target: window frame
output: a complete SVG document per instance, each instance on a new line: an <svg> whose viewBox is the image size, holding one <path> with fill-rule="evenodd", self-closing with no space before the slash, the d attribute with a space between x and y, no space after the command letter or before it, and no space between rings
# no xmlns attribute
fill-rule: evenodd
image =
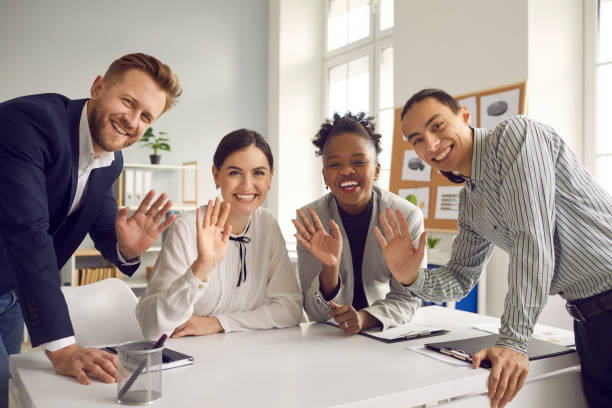
<svg viewBox="0 0 612 408"><path fill-rule="evenodd" d="M597 162L600 157L612 157L612 153L599 153L597 147L597 124L600 119L597 114L598 110L597 102L599 89L597 81L597 74L598 68L607 65L612 65L612 60L604 62L598 62L599 37L599 0L584 1L584 109L583 113L584 117L584 136L583 140L584 164L587 169L598 180L603 176L598 174L597 166Z"/></svg>

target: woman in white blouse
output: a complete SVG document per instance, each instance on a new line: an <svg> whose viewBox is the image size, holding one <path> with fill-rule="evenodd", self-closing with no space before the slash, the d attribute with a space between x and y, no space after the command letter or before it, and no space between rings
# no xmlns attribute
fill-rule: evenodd
<svg viewBox="0 0 612 408"><path fill-rule="evenodd" d="M302 297L296 277L289 260L284 240L277 222L270 211L260 207L267 195L273 173L273 158L269 145L258 133L243 128L224 136L214 154L212 171L215 183L221 191L223 203L218 198L204 207L204 216L200 209L179 215L168 233L145 294L137 304L137 316L144 334L148 338L157 338L164 332L175 337L257 329L289 327L298 324L302 315Z"/></svg>

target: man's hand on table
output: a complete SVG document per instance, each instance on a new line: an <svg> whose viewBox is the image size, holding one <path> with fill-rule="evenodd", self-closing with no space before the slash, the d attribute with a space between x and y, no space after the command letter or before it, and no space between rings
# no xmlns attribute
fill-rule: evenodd
<svg viewBox="0 0 612 408"><path fill-rule="evenodd" d="M480 351L472 356L472 362L473 368L478 368L482 360L487 359L492 362L492 369L489 377L488 392L492 408L502 408L514 398L523 385L527 376L529 369L529 361L526 355L518 351L505 347L499 346L495 346Z"/></svg>
<svg viewBox="0 0 612 408"><path fill-rule="evenodd" d="M86 385L90 384L91 380L90 376L106 383L111 383L116 382L117 356L96 348L85 348L81 347L76 344L72 344L68 346L52 352L46 349L46 354L52 363L57 373L69 376L76 377L79 382Z"/></svg>

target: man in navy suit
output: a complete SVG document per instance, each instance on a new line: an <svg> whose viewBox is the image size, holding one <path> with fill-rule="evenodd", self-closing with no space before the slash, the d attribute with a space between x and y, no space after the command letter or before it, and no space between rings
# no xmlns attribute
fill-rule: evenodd
<svg viewBox="0 0 612 408"><path fill-rule="evenodd" d="M129 208L118 209L110 188L122 169L123 160L120 150L138 141L154 120L171 107L181 91L178 79L168 66L153 57L143 54L129 54L113 62L105 74L94 79L90 99L72 100L57 94L30 95L0 103L0 280L0 406L7 402L8 354L19 353L25 320L33 346L42 345L57 372L76 377L82 384L90 384L90 376L106 382L115 382L117 357L97 349L85 349L76 344L66 304L60 289L59 269L68 259L88 233L103 256L130 276L138 268L141 255L174 220L173 216L164 218L171 205L163 193L153 204L154 192L150 192L132 216L128 217Z"/></svg>

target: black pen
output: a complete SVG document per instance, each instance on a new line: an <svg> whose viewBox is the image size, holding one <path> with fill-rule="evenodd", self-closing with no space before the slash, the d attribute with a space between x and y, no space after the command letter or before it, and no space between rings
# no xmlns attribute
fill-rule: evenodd
<svg viewBox="0 0 612 408"><path fill-rule="evenodd" d="M122 399L123 397L136 380L141 373L144 369L146 365L147 360L146 359L140 363L140 364L132 374L128 380L121 389L118 394L118 399ZM163 346L167 338L167 334L163 334L154 345L152 349L156 349Z"/></svg>

